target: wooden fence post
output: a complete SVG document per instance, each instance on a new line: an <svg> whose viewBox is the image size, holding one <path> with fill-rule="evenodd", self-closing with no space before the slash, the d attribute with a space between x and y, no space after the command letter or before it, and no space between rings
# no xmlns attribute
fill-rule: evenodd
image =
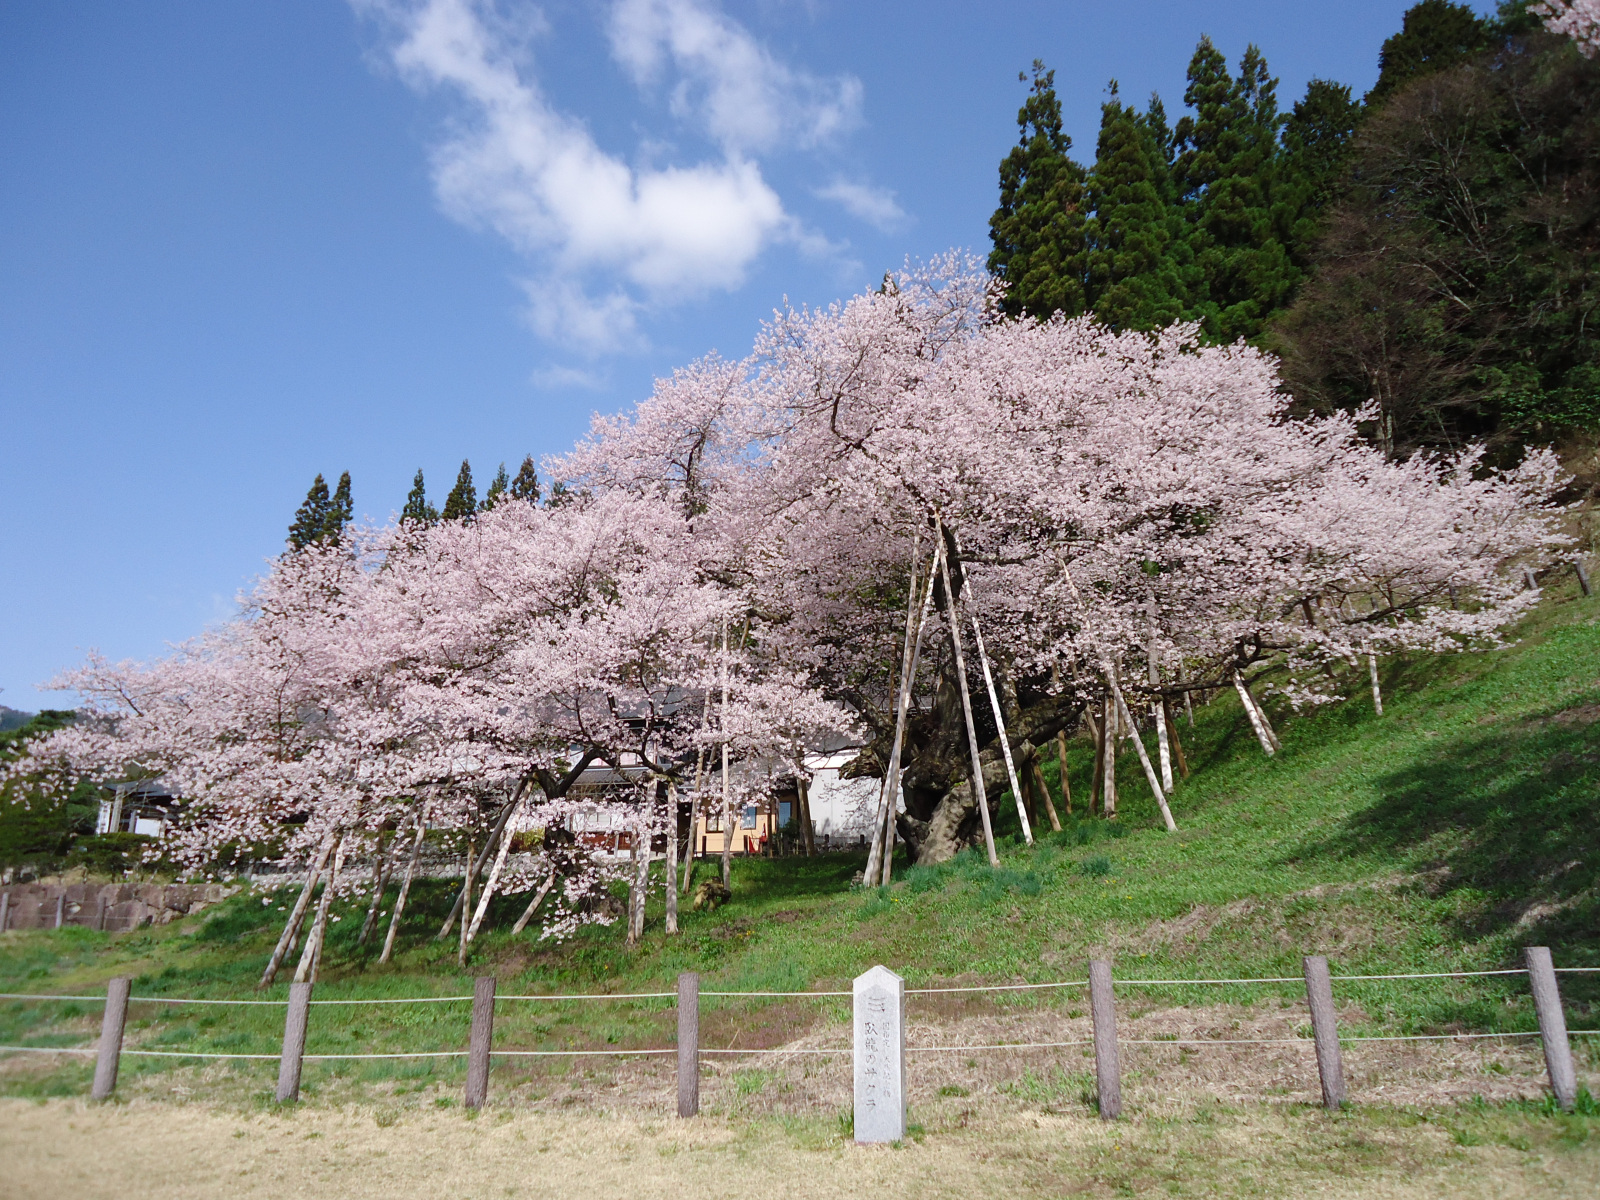
<svg viewBox="0 0 1600 1200"><path fill-rule="evenodd" d="M1101 1120L1112 1120L1120 1117L1122 1110L1119 1055L1115 1024L1115 1012L1111 966L1107 961L1095 960L1090 962L1090 990L1099 1110Z"/></svg>
<svg viewBox="0 0 1600 1200"><path fill-rule="evenodd" d="M464 1104L469 1109L480 1108L486 1102L491 1051L496 980L490 976L476 978L472 1011L467 1078Z"/></svg>
<svg viewBox="0 0 1600 1200"><path fill-rule="evenodd" d="M1572 561L1583 596L1588 596L1592 594L1591 585L1583 559L1580 555Z"/></svg>
<svg viewBox="0 0 1600 1200"><path fill-rule="evenodd" d="M678 1021L677 1092L679 1117L684 1118L699 1115L699 977L697 973L680 973L678 981L677 1017Z"/></svg>
<svg viewBox="0 0 1600 1200"><path fill-rule="evenodd" d="M1530 591L1538 590L1538 585L1535 573L1531 568L1525 567L1523 572L1526 589Z"/></svg>
<svg viewBox="0 0 1600 1200"><path fill-rule="evenodd" d="M309 982L294 982L290 987L276 1096L278 1103L291 1103L298 1100L302 1064L308 1028L309 1005L313 984Z"/></svg>
<svg viewBox="0 0 1600 1200"><path fill-rule="evenodd" d="M1559 1106L1565 1110L1572 1110L1576 1100L1576 1076L1550 950L1546 947L1526 947L1525 960L1535 1004L1542 1043L1552 1090Z"/></svg>
<svg viewBox="0 0 1600 1200"><path fill-rule="evenodd" d="M102 893L98 900L95 922L95 927L96 931L105 931L105 925L107 906L105 897Z"/></svg>
<svg viewBox="0 0 1600 1200"><path fill-rule="evenodd" d="M55 912L54 928L59 929L64 925L64 907L65 903L64 892L57 896Z"/></svg>
<svg viewBox="0 0 1600 1200"><path fill-rule="evenodd" d="M1336 1111L1345 1102L1346 1092L1328 962L1325 956L1304 956L1303 969L1313 1030L1315 1050L1324 1106Z"/></svg>
<svg viewBox="0 0 1600 1200"><path fill-rule="evenodd" d="M9 892L0 893L0 934L6 930L9 918L10 896Z"/></svg>
<svg viewBox="0 0 1600 1200"><path fill-rule="evenodd" d="M109 1100L114 1093L120 1060L131 981L131 977L115 977L109 981L92 1089L92 1098L96 1100Z"/></svg>

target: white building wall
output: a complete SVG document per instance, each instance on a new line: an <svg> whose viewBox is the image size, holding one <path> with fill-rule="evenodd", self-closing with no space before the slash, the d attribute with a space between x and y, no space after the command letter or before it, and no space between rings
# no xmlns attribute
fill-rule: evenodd
<svg viewBox="0 0 1600 1200"><path fill-rule="evenodd" d="M807 754L804 761L812 776L808 791L813 826L816 837L849 838L870 834L882 781L872 778L841 779L839 770L856 757L857 750L846 750L830 754Z"/></svg>

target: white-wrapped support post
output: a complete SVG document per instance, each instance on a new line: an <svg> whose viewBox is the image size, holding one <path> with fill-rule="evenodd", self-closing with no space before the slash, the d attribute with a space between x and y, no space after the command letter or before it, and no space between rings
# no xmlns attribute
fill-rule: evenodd
<svg viewBox="0 0 1600 1200"><path fill-rule="evenodd" d="M1129 737L1134 745L1139 759L1167 830L1176 831L1176 825L1160 781L1155 772L1125 701L1113 674L1108 672L1108 676L1119 715L1127 724Z"/></svg>
<svg viewBox="0 0 1600 1200"><path fill-rule="evenodd" d="M998 738L1026 844L1033 845L1034 839L1023 798L1021 786L1010 747L1008 734L985 646L975 612L968 605L967 610L992 712L996 721Z"/></svg>
<svg viewBox="0 0 1600 1200"><path fill-rule="evenodd" d="M1275 750L1262 722L1261 715L1256 708L1253 699L1246 688L1239 672L1235 670L1232 676L1242 706L1263 751L1269 757L1275 755Z"/></svg>
<svg viewBox="0 0 1600 1200"><path fill-rule="evenodd" d="M858 1143L890 1143L903 1141L906 1133L905 1100L904 980L879 964L853 980L854 1039L853 1046L854 1086L854 1140Z"/></svg>

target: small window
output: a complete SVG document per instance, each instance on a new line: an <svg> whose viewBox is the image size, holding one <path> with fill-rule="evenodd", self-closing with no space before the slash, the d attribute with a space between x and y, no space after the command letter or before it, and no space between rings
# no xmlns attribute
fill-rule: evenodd
<svg viewBox="0 0 1600 1200"><path fill-rule="evenodd" d="M792 809L792 803L789 801L779 801L778 806L778 822L780 827L787 826L791 819Z"/></svg>
<svg viewBox="0 0 1600 1200"><path fill-rule="evenodd" d="M714 810L706 813L705 822L705 827L708 832L722 832L723 817L720 810Z"/></svg>
<svg viewBox="0 0 1600 1200"><path fill-rule="evenodd" d="M747 807L743 810L741 828L746 829L752 829L756 828L758 811L757 807L752 805Z"/></svg>

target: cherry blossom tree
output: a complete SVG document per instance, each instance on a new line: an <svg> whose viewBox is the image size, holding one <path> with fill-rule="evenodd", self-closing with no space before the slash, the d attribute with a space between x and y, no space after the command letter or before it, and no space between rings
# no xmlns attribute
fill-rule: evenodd
<svg viewBox="0 0 1600 1200"><path fill-rule="evenodd" d="M305 875L263 982L299 947L297 977L315 976L332 896L373 891L366 932L373 930L392 854L408 861L384 946L388 957L428 830L467 842L463 885L439 938L455 934L464 960L497 893L532 894L519 922L556 938L616 916L608 891L626 877L630 941L640 936L655 836L675 845L680 793L732 809L794 769L795 746L845 732L864 744L852 770L885 779L868 881L886 879L894 837L919 861L938 861L992 833L992 803L1013 791L1025 832L1024 781L1043 744L1085 722L1099 741L1095 790L1114 814L1117 743L1130 739L1168 827L1175 825L1171 701L1234 687L1268 754L1278 741L1255 692L1266 686L1297 707L1340 699L1341 667L1404 650L1435 652L1490 643L1536 599L1518 577L1560 551L1554 457L1537 451L1512 471L1491 471L1478 453L1394 462L1360 436L1369 413L1293 418L1271 357L1246 345L1204 346L1192 325L1146 334L1113 332L1089 319L1003 319L996 284L969 259L952 255L887 278L882 289L826 308L775 313L743 362L710 358L674 373L630 413L597 419L580 445L543 465L562 502L504 501L465 520L362 529L276 560L231 622L151 665L90 662L58 681L84 697L84 720L38 745L26 770L54 761L110 778L159 773L186 800L162 850L196 873L264 854ZM595 854L571 832L575 816L599 803L619 808L636 835L633 871ZM582 782L595 766L610 769L602 794ZM1155 727L1154 756L1138 733L1142 720Z"/></svg>
<svg viewBox="0 0 1600 1200"><path fill-rule="evenodd" d="M1541 17L1546 29L1553 33L1571 37L1585 56L1592 58L1600 53L1600 0L1544 0L1530 6L1529 11Z"/></svg>

